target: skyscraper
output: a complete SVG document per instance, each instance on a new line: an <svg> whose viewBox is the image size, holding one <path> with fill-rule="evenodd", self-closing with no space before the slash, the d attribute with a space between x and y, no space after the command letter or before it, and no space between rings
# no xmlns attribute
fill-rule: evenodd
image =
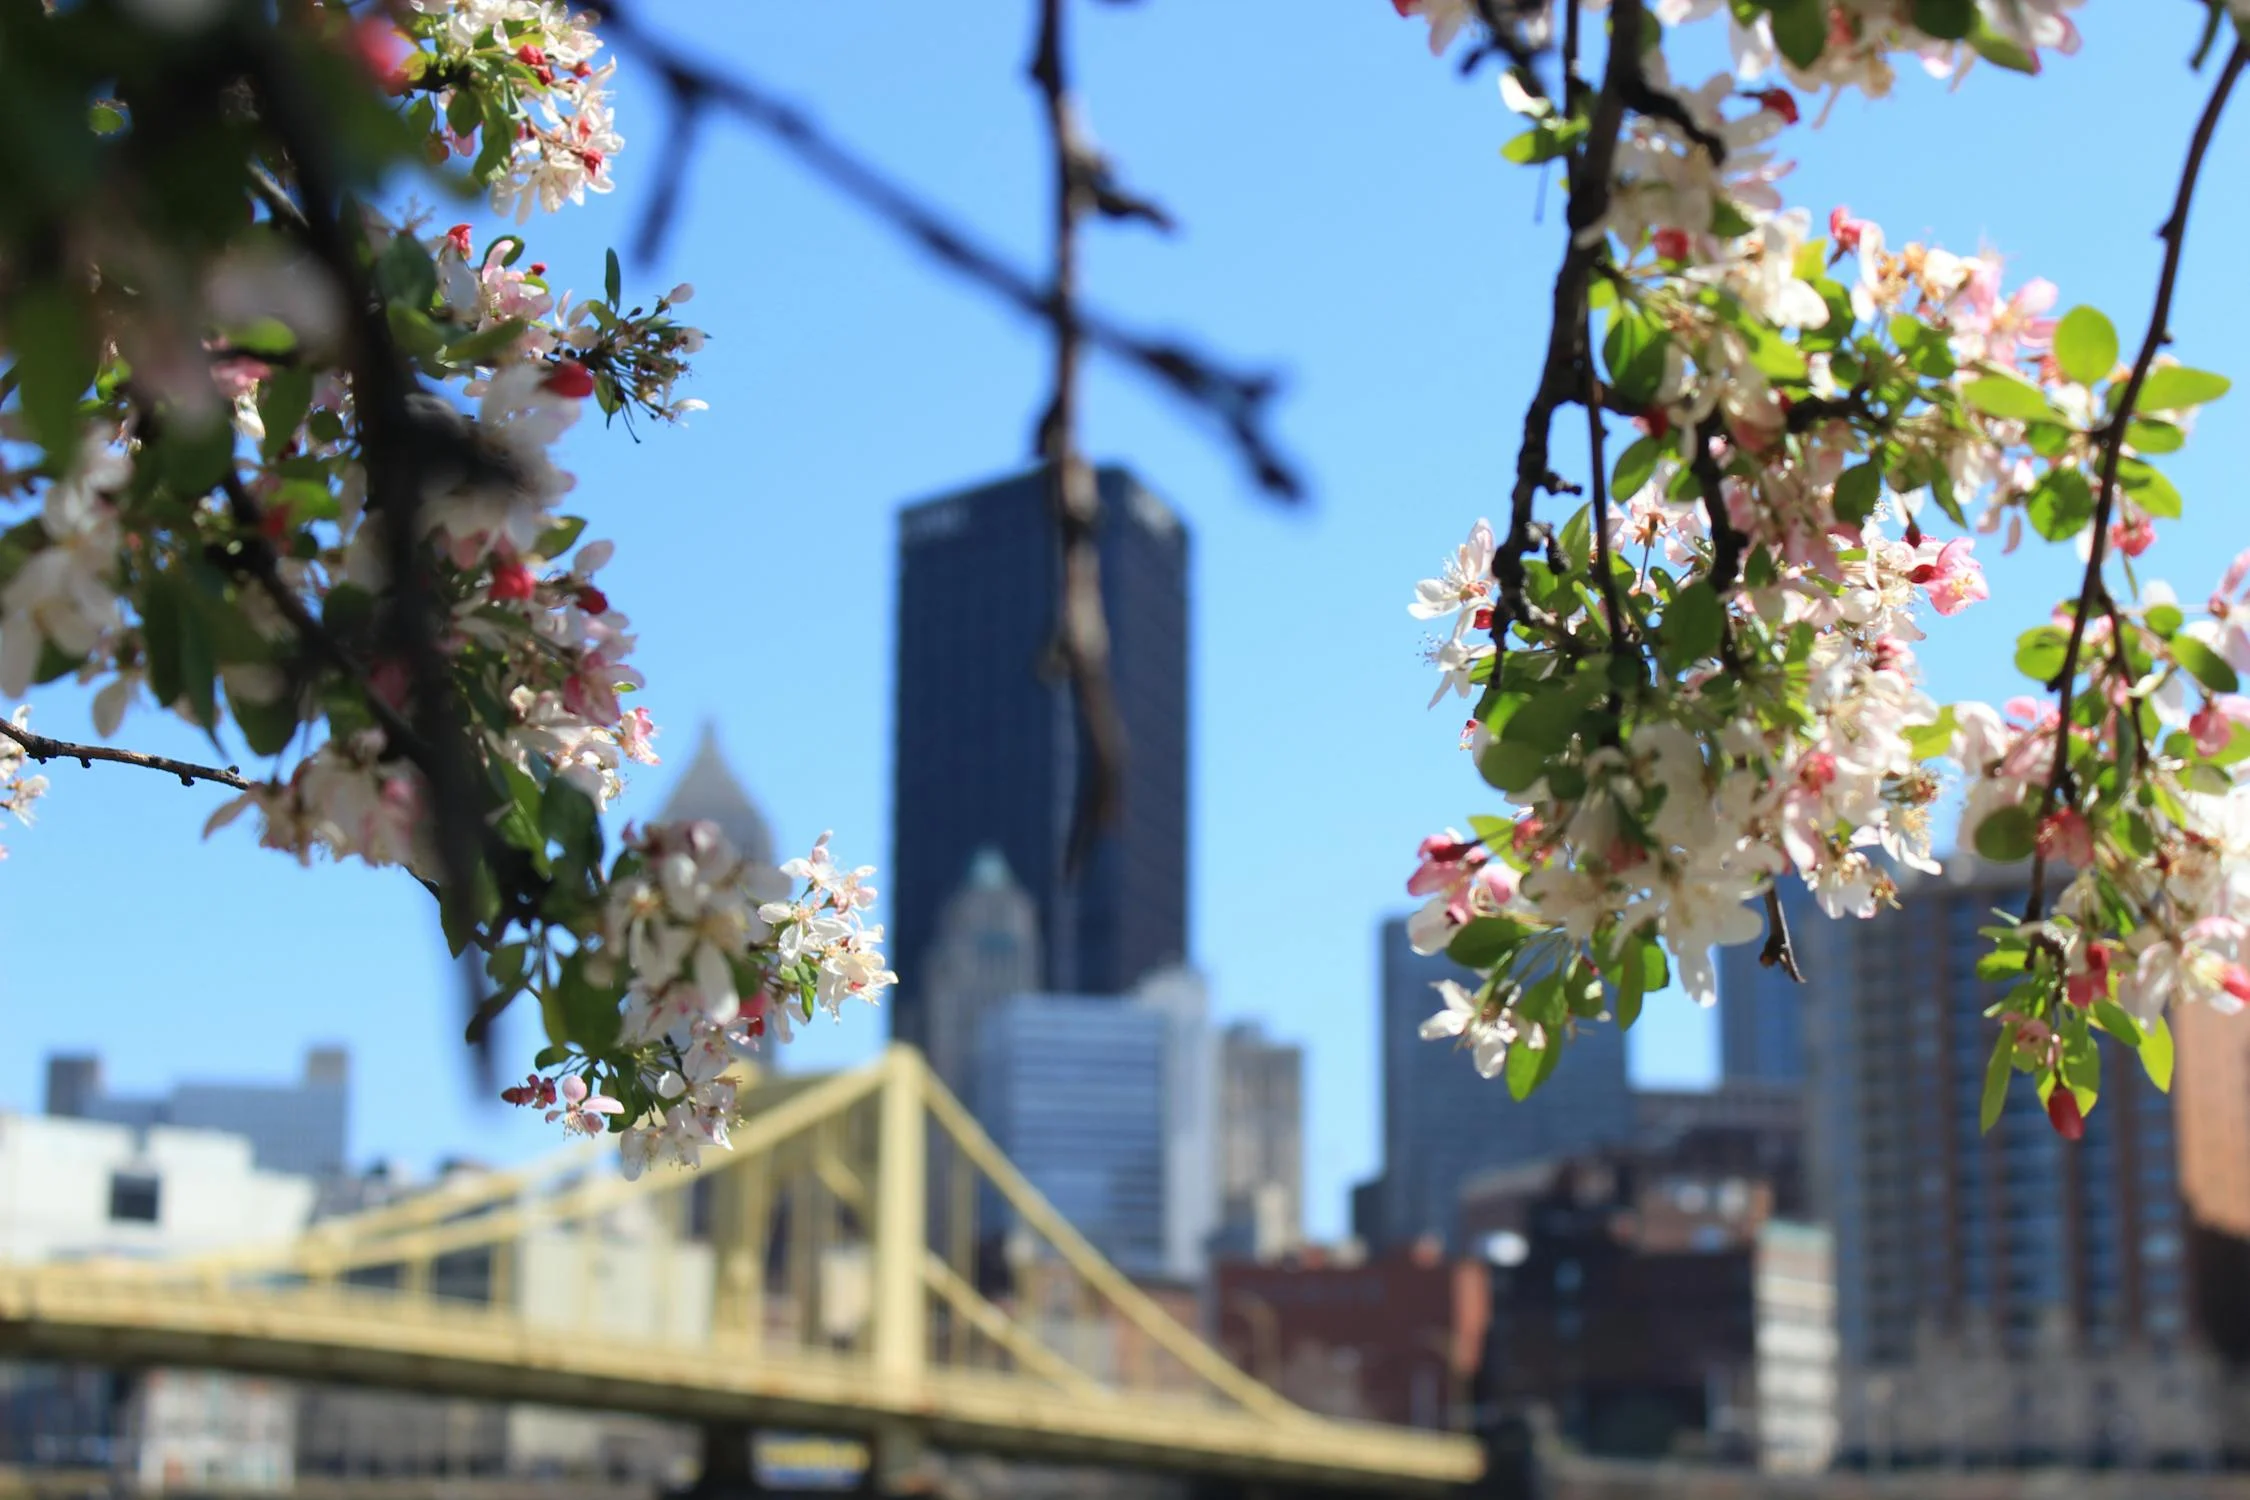
<svg viewBox="0 0 2250 1500"><path fill-rule="evenodd" d="M2181 1060L2170 1097L2151 1086L2131 1057L2106 1044L2100 1105L2075 1145L2054 1134L2026 1076L2013 1077L2007 1108L1990 1134L1979 1131L1981 1085L1996 1033L1984 1012L2006 988L1974 975L1996 909L2021 911L2023 872L1956 857L1944 875L1902 882L1902 909L1869 922L1810 920L1816 947L1806 953L1809 1146L1815 1210L1833 1226L1845 1446L1885 1442L1950 1451L1967 1396L2016 1370L2038 1375L2074 1355L2115 1357L2123 1350L2250 1356L2250 1306L2240 1292L2250 1271L2250 1183L2236 1155L2250 1137L2250 1019L2192 1010L2173 1017ZM2038 1440L2023 1420L1993 1425L2017 1452L2045 1452L2072 1434L2066 1421Z"/></svg>
<svg viewBox="0 0 2250 1500"><path fill-rule="evenodd" d="M1302 1240L1303 1160L1302 1099L1303 1048L1269 1039L1257 1022L1228 1026L1219 1040L1219 1110L1217 1133L1221 1239L1216 1253L1264 1260L1294 1247Z"/></svg>
<svg viewBox="0 0 2250 1500"><path fill-rule="evenodd" d="M1575 1154L1593 1146L1627 1143L1635 1135L1635 1108L1628 1082L1623 1032L1609 1022L1582 1027L1546 1083L1526 1101L1512 1100L1501 1081L1481 1078L1459 1048L1419 1038L1418 1027L1441 1006L1432 985L1448 977L1473 985L1476 977L1446 959L1414 953L1403 916L1383 925L1381 947L1384 1174L1374 1200L1378 1245L1391 1247L1434 1234L1453 1244L1459 1192L1468 1176L1489 1169Z"/></svg>
<svg viewBox="0 0 2250 1500"><path fill-rule="evenodd" d="M979 1019L972 1105L982 1126L1027 1179L1107 1257L1130 1275L1195 1277L1215 1216L1209 1120L1212 1062L1201 980L1177 969L1153 976L1136 995L1125 997L1037 994L1012 995L987 1006ZM986 1223L1005 1223L1008 1215L995 1197L988 1200Z"/></svg>
<svg viewBox="0 0 2250 1500"><path fill-rule="evenodd" d="M967 877L943 907L924 967L922 1009L928 1021L925 1054L935 1074L959 1097L969 1101L975 1095L971 1073L977 1034L984 1012L1007 996L1035 991L1040 985L1040 946L1037 909L997 848L987 846L974 856Z"/></svg>
<svg viewBox="0 0 2250 1500"><path fill-rule="evenodd" d="M1065 878L1066 847L1080 788L1080 733L1068 685L1043 670L1055 623L1058 567L1044 475L1039 471L910 506L901 517L893 837L888 895L892 962L902 978L890 1007L895 1035L930 1050L929 965L941 909L963 882L979 849L997 848L1038 912L1042 990L1114 996L1187 957L1188 537L1174 514L1121 468L1102 468L1097 477L1102 509L1098 540L1115 693L1128 738L1119 823L1099 837L1076 881Z"/></svg>

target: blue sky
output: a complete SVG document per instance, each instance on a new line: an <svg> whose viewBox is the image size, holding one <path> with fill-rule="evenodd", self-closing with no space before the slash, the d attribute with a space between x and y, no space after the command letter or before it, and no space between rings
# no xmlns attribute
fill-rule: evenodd
<svg viewBox="0 0 2250 1500"><path fill-rule="evenodd" d="M1255 1016L1308 1046L1308 1210L1316 1234L1342 1230L1345 1186L1376 1167L1375 940L1422 834L1491 805L1430 691L1405 600L1472 520L1503 507L1558 249L1559 192L1496 155L1513 128L1488 75L1463 83L1382 0L1315 6L1235 2L1077 7L1077 67L1097 137L1185 226L1172 242L1124 228L1093 231L1086 280L1100 306L1289 377L1276 428L1316 487L1311 504L1288 512L1254 495L1231 457L1159 396L1097 364L1085 398L1087 447L1136 467L1195 531L1193 943L1223 1016ZM583 512L621 547L604 585L636 623L667 764L641 773L624 812L652 813L707 718L789 846L831 827L849 859L886 860L894 511L899 503L1024 462L1045 358L1035 333L933 269L754 137L716 119L704 132L669 251L626 279L648 293L693 280L692 318L713 333L692 391L712 404L686 431L573 435ZM444 1153L516 1159L554 1144L544 1127L471 1095L454 985L428 898L401 876L348 867L301 871L238 826L205 845L199 831L217 796L121 769L58 765L36 828L0 830L0 1108L37 1108L42 1057L56 1048L100 1050L118 1087L293 1074L306 1044L339 1039L354 1051L354 1153L424 1165ZM2147 317L2162 218L2205 80L2185 71L2196 7L2104 5L2081 13L2088 48L2032 81L1981 68L1955 97L1915 74L1887 104L1850 99L1781 143L1804 162L1783 190L1821 215L1839 200L1905 238L2008 253L2012 280L2043 274L2111 313L2131 349ZM808 103L841 135L1029 263L1043 252L1046 167L1023 70L1028 6L859 9L673 2L647 8L675 37ZM2181 359L2226 370L2250 326L2238 284L2250 137L2232 128L2211 158L2174 324ZM2048 548L1992 563L1995 598L1936 631L1924 663L1941 699L2015 692L2006 645L2068 587L2076 557ZM623 61L617 194L530 230L561 284L597 289L605 244L629 245L663 139L663 102ZM2241 395L2217 406L2171 468L2190 504L2146 561L2195 600L2250 534L2225 516ZM1705 1081L1715 1069L1711 1018L1668 996L1653 1001L1632 1040L1636 1075L1653 1082ZM800 1045L795 1066L866 1057L885 1035L881 1016L859 1010ZM140 711L122 741L192 755L197 736ZM64 736L87 730L70 692L38 692L35 725ZM536 1047L527 1014L505 1029L504 1061ZM1497 1087L1489 1119L1463 1128L1507 1128Z"/></svg>

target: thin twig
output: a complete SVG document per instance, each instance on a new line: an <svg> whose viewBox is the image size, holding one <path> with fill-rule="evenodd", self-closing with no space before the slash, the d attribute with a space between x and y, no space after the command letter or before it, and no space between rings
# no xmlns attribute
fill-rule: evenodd
<svg viewBox="0 0 2250 1500"><path fill-rule="evenodd" d="M2189 214L2202 165L2231 92L2250 59L2250 43L2238 42L2230 53L2193 132L2171 211L2158 233L2165 246L2150 322L2119 402L2102 433L2101 461L2088 559L2063 662L2049 685L2057 696L2059 712L2050 774L2040 796L2038 820L2043 826L2068 782L2068 732L2081 646L2097 601L2106 596L2102 575L2124 438L2142 388L2157 355L2170 340L2169 319L2185 245ZM2035 849L2024 920L2038 921L2044 912L2047 860L2044 851Z"/></svg>
<svg viewBox="0 0 2250 1500"><path fill-rule="evenodd" d="M1734 528L1725 503L1723 474L1711 445L1727 432L1722 421L1712 416L1699 425L1694 434L1690 471L1697 481L1713 542L1713 555L1705 577L1715 592L1725 594L1739 578L1744 537Z"/></svg>
<svg viewBox="0 0 2250 1500"><path fill-rule="evenodd" d="M1499 588L1491 630L1496 647L1504 648L1508 625L1523 616L1523 559L1537 544L1535 502L1550 478L1549 452L1553 417L1562 403L1579 398L1582 387L1576 372L1587 313L1587 282L1604 252L1602 236L1594 230L1609 210L1613 162L1624 115L1625 82L1641 68L1634 46L1643 12L1642 0L1616 0L1611 13L1612 36L1602 90L1592 106L1589 131L1572 175L1566 218L1568 245L1554 285L1549 341L1540 380L1524 419L1507 535L1496 553L1494 569Z"/></svg>
<svg viewBox="0 0 2250 1500"><path fill-rule="evenodd" d="M40 735L0 718L0 735L15 742L29 758L42 763L56 759L74 759L89 770L97 760L161 772L178 777L183 785L191 786L200 781L222 785L238 790L247 790L257 784L241 775L236 767L218 768L120 748L63 741Z"/></svg>
<svg viewBox="0 0 2250 1500"><path fill-rule="evenodd" d="M1585 361L1588 390L1585 404L1589 433L1592 554L1613 653L1624 649L1626 643L1622 608L1610 562L1609 519L1602 385L1589 358Z"/></svg>
<svg viewBox="0 0 2250 1500"><path fill-rule="evenodd" d="M1051 149L1053 186L1053 270L1048 296L1048 319L1053 332L1052 393L1037 427L1036 442L1049 485L1049 505L1057 528L1059 581L1053 656L1071 683L1086 751L1078 757L1080 781L1066 855L1066 869L1077 871L1091 852L1094 836L1115 817L1126 735L1109 674L1109 642L1101 600L1099 556L1095 538L1100 503L1093 474L1075 442L1083 342L1077 302L1079 222L1092 205L1087 157L1069 90L1064 32L1066 0L1038 0L1038 32L1029 74L1040 91Z"/></svg>
<svg viewBox="0 0 2250 1500"><path fill-rule="evenodd" d="M723 73L659 39L640 25L626 0L586 0L615 44L638 52L659 76L677 108L691 116L710 106L725 110L768 136L827 185L911 240L947 270L982 288L1023 315L1051 325L1057 317L1045 286L990 245L979 240L905 185L841 145L805 112L736 71ZM1305 485L1266 431L1269 410L1280 384L1271 374L1232 371L1191 347L1130 330L1113 320L1080 309L1075 333L1085 347L1114 357L1220 427L1265 492L1289 501L1303 498ZM670 214L678 196L661 186L652 202ZM640 249L653 252L661 238L643 234ZM684 171L682 159L671 158L666 170Z"/></svg>
<svg viewBox="0 0 2250 1500"><path fill-rule="evenodd" d="M1767 915L1767 937L1759 955L1760 964L1767 967L1778 967L1793 981L1803 984L1804 978L1794 953L1789 927L1777 888L1769 885L1765 893L1764 902Z"/></svg>

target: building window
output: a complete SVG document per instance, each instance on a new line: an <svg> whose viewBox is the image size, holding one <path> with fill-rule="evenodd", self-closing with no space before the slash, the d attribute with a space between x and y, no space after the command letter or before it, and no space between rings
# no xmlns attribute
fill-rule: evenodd
<svg viewBox="0 0 2250 1500"><path fill-rule="evenodd" d="M109 1218L114 1221L155 1223L159 1220L160 1180L154 1175L113 1173L110 1186Z"/></svg>

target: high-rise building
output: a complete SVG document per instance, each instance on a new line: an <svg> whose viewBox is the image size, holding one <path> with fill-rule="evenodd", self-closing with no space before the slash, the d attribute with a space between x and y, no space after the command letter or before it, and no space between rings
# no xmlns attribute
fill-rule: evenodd
<svg viewBox="0 0 2250 1500"><path fill-rule="evenodd" d="M1270 1040L1256 1022L1228 1026L1219 1039L1219 1108L1217 1135L1220 1242L1215 1251L1233 1258L1270 1259L1297 1246L1303 1239L1302 1047Z"/></svg>
<svg viewBox="0 0 2250 1500"><path fill-rule="evenodd" d="M2077 1144L2056 1136L2024 1075L2013 1077L2007 1107L1990 1133L1979 1131L1979 1102L1995 1024L1983 1014L2005 989L1974 974L1996 911L2022 910L2022 872L1958 858L1944 875L1905 882L1901 909L1873 921L1808 924L1825 937L1806 952L1809 1142L1815 1210L1833 1227L1844 1446L1863 1452L1871 1441L1975 1459L2069 1454L2057 1444L2112 1441L2067 1421L2001 1420L1983 1435L1945 1435L1966 1419L1963 1400L2004 1388L2006 1373L2048 1370L2073 1357L2090 1377L2125 1353L2250 1358L2250 1187L2236 1155L2250 1133L2250 1019L2187 1009L2173 1017L2181 1062L2169 1097L2150 1084L2130 1057L2106 1046L2100 1104Z"/></svg>
<svg viewBox="0 0 2250 1500"><path fill-rule="evenodd" d="M945 902L962 886L980 849L996 847L1027 891L1038 915L1041 990L1060 994L1122 995L1150 973L1187 960L1188 536L1178 518L1126 471L1103 467L1096 478L1102 507L1098 540L1113 689L1128 739L1117 822L1097 838L1075 880L1066 874L1067 845L1081 791L1081 734L1069 686L1047 669L1057 614L1058 549L1042 470L913 505L901 514L893 844L888 889L890 954L901 979L889 1007L896 1036L930 1050L930 960Z"/></svg>
<svg viewBox="0 0 2250 1500"><path fill-rule="evenodd" d="M974 856L966 879L943 907L927 957L921 984L927 1029L922 1047L934 1072L956 1096L966 1100L975 1096L972 1069L977 1033L985 1010L1006 996L1037 991L1040 986L1040 945L1037 909L999 850L988 845Z"/></svg>
<svg viewBox="0 0 2250 1500"><path fill-rule="evenodd" d="M301 1080L293 1085L183 1083L166 1095L138 1096L112 1094L106 1089L99 1058L86 1055L59 1055L48 1058L46 1112L51 1117L96 1120L146 1130L156 1126L239 1135L248 1139L258 1169L324 1179L340 1175L346 1168L349 1108L348 1055L339 1047L316 1047L308 1051Z"/></svg>
<svg viewBox="0 0 2250 1500"><path fill-rule="evenodd" d="M1419 1025L1441 1006L1433 986L1447 977L1474 986L1476 977L1443 957L1415 953L1402 916L1384 924L1381 940L1381 1036L1384 1160L1374 1241L1388 1247L1435 1234L1457 1250L1455 1227L1460 1187L1474 1173L1524 1162L1569 1157L1596 1146L1629 1142L1635 1133L1635 1109L1627 1074L1623 1032L1607 1022L1581 1028L1545 1084L1527 1100L1513 1101L1500 1081L1481 1078L1460 1049L1419 1038Z"/></svg>
<svg viewBox="0 0 2250 1500"><path fill-rule="evenodd" d="M1099 1250L1128 1275L1194 1278L1215 1219L1216 1198L1211 1163L1212 1056L1199 978L1176 970L1152 976L1136 995L1121 997L1019 993L987 1006L979 1024L973 1108L982 1126L1019 1170ZM1006 1211L992 1198L990 1222L1006 1222Z"/></svg>
<svg viewBox="0 0 2250 1500"><path fill-rule="evenodd" d="M1719 979L1718 1011L1722 1079L1728 1083L1800 1085L1805 1075L1806 986L1790 978L1780 967L1760 963L1762 945L1754 942L1721 947L1716 954ZM1819 947L1832 920L1819 911L1800 881L1784 880L1776 884L1794 943ZM1811 963L1812 953L1800 952L1801 967Z"/></svg>

